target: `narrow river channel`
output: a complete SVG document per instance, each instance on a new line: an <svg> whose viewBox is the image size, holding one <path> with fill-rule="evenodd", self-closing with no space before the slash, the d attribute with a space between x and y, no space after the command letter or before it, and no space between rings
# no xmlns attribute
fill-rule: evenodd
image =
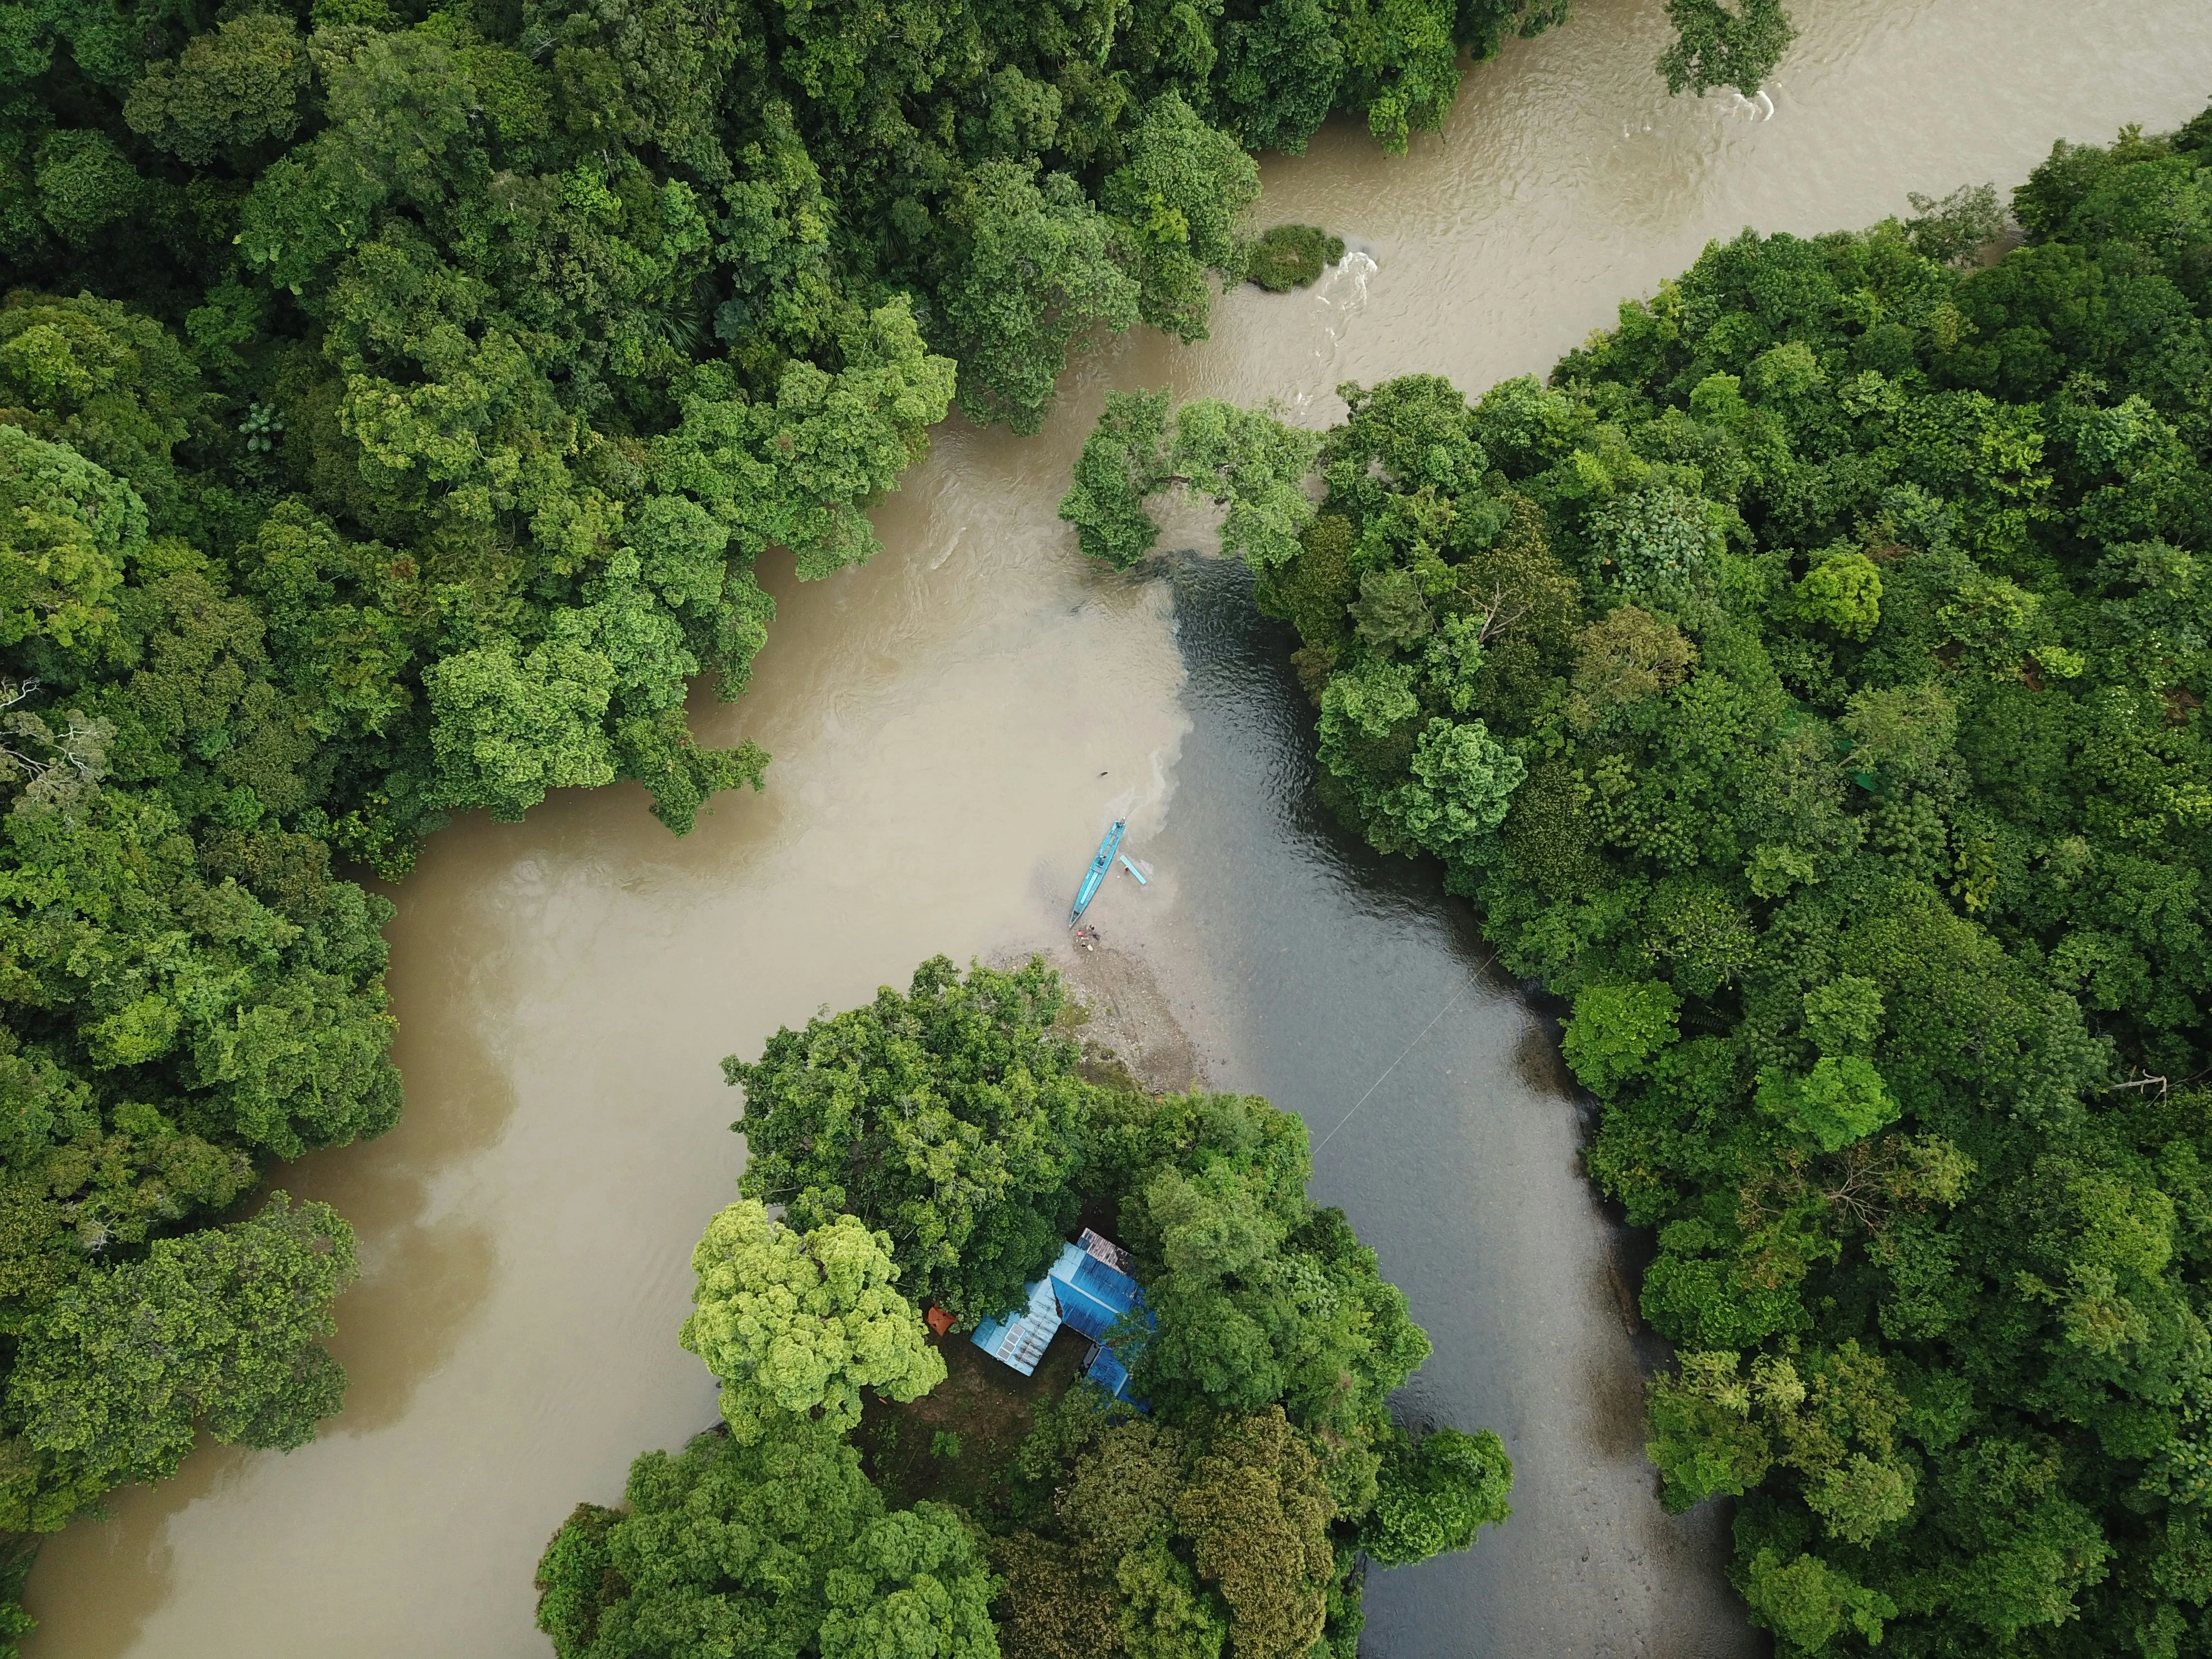
<svg viewBox="0 0 2212 1659"><path fill-rule="evenodd" d="M673 1336L688 1304L690 1247L742 1164L717 1059L908 974L918 958L1064 951L1066 890L1112 808L1158 877L1146 890L1117 877L1095 914L1130 983L1164 1000L1208 1081L1267 1093L1313 1126L1318 1198L1346 1207L1436 1341L1404 1404L1416 1416L1499 1429L1520 1467L1514 1519L1470 1553L1370 1580L1370 1656L1720 1656L1758 1650L1723 1582L1718 1518L1663 1516L1641 1454L1633 1248L1578 1174L1579 1121L1542 1023L1486 964L1474 918L1419 869L1347 843L1310 799L1306 713L1234 569L1182 555L1141 580L1085 569L1053 511L1074 453L1109 385L1264 400L1326 422L1338 382L1433 369L1473 390L1548 363L1719 235L1862 225L1964 182L2016 183L2057 137L2103 140L2124 122L2170 127L2212 98L2212 9L2201 0L1791 0L1802 34L1762 106L1668 100L1650 68L1664 37L1663 0L1584 0L1571 24L1473 72L1447 129L1394 161L1343 124L1266 168L1265 221L1305 220L1345 233L1358 254L1312 293L1226 296L1212 340L1188 349L1133 337L1082 362L1042 438L943 428L930 459L876 516L888 551L867 568L807 587L769 571L781 614L744 699L694 708L702 735L756 737L777 757L765 794L727 799L688 841L672 841L629 787L553 800L520 827L466 821L438 838L398 894L391 979L409 1109L392 1135L296 1165L282 1184L334 1203L360 1230L366 1279L341 1304L337 1349L354 1380L344 1415L290 1456L205 1448L169 1486L118 1493L109 1522L79 1524L51 1543L29 1585L36 1659L540 1659L530 1572L544 1540L577 1499L613 1500L630 1456L710 1424L714 1391Z"/></svg>

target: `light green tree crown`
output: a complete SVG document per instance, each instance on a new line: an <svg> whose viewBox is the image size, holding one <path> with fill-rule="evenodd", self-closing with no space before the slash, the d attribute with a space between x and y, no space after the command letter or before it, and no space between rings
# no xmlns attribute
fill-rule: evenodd
<svg viewBox="0 0 2212 1659"><path fill-rule="evenodd" d="M842 1431L860 1421L863 1387L904 1402L927 1393L946 1376L945 1364L913 1307L896 1291L890 1237L847 1214L802 1234L770 1218L761 1202L745 1200L725 1208L712 1220L695 1252L695 1310L683 1326L680 1340L721 1381L720 1409L734 1436L750 1443L781 1417L809 1417Z"/></svg>

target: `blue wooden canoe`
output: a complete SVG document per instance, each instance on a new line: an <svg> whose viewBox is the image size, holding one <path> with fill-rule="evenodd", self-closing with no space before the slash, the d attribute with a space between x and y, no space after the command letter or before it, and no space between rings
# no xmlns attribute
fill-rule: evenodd
<svg viewBox="0 0 2212 1659"><path fill-rule="evenodd" d="M1080 884L1071 910L1069 926L1075 926L1095 896L1106 874L1111 869L1126 828L1126 820L1116 819L1103 839Z"/></svg>

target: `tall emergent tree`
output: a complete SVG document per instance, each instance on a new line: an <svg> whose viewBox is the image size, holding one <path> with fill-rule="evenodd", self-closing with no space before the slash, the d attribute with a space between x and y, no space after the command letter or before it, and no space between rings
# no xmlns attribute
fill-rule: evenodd
<svg viewBox="0 0 2212 1659"><path fill-rule="evenodd" d="M716 1215L695 1251L695 1307L678 1338L721 1381L720 1409L733 1437L745 1443L786 1430L793 1421L817 1422L834 1431L850 1428L860 1419L862 1389L872 1389L894 1400L912 1400L945 1378L945 1361L927 1341L920 1314L893 1288L899 1273L890 1255L888 1238L847 1215L802 1232L770 1218L759 1203L745 1200Z"/></svg>

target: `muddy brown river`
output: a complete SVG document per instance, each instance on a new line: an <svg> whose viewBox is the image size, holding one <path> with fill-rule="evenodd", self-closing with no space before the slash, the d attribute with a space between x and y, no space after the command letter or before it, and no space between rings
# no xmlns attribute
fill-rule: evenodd
<svg viewBox="0 0 2212 1659"><path fill-rule="evenodd" d="M613 1501L630 1457L713 1422L714 1389L673 1338L688 1304L690 1247L742 1164L717 1059L906 975L919 958L1064 951L1066 896L1105 819L1122 810L1153 884L1115 878L1093 910L1109 951L1075 961L1111 1034L1155 1068L1267 1093L1313 1126L1318 1198L1346 1206L1437 1345L1402 1402L1414 1416L1499 1429L1519 1466L1514 1518L1468 1553L1370 1579L1370 1656L1721 1656L1758 1650L1724 1583L1719 1516L1665 1517L1640 1450L1640 1368L1656 1357L1634 1318L1635 1242L1607 1217L1577 1170L1582 1127L1542 1023L1487 966L1474 919L1419 867L1349 844L1310 802L1307 714L1235 568L1184 555L1135 580L1085 568L1053 509L1106 388L1162 383L1331 419L1337 383L1433 369L1472 390L1550 362L1719 235L1863 225L1964 182L2017 183L2052 141L2177 125L2212 97L2212 8L2200 0L1792 0L1802 33L1761 105L1668 100L1650 69L1665 33L1662 0L1587 0L1570 25L1473 72L1447 129L1394 160L1340 123L1300 158L1267 161L1263 222L1304 219L1345 233L1357 252L1314 292L1226 296L1212 340L1186 349L1134 336L1080 363L1045 434L1027 441L951 425L877 520L888 551L869 567L806 587L770 571L781 614L747 697L694 710L703 735L757 738L776 756L765 794L726 799L687 841L668 838L630 787L555 799L519 827L466 821L437 838L398 895L391 978L409 1106L385 1140L304 1161L281 1184L334 1203L359 1229L365 1279L340 1304L337 1350L353 1378L345 1414L289 1456L206 1447L167 1486L117 1493L111 1518L58 1536L30 1580L36 1659L542 1659L530 1573L544 1540L578 1498Z"/></svg>

